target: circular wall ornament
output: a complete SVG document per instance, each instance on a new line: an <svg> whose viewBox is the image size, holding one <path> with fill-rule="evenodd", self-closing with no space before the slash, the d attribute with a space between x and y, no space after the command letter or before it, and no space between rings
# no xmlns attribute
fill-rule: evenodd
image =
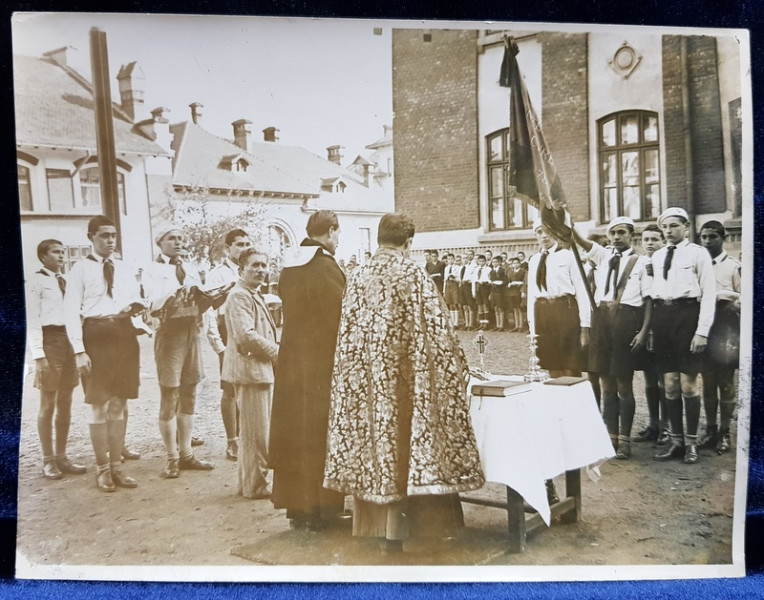
<svg viewBox="0 0 764 600"><path fill-rule="evenodd" d="M636 50L625 41L624 41L621 47L617 49L609 63L612 69L619 75L627 80L640 64L642 60L642 56L638 54Z"/></svg>

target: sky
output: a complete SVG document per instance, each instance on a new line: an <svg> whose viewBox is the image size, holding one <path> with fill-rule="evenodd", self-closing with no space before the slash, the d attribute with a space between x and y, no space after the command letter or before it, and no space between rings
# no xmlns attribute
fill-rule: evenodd
<svg viewBox="0 0 764 600"><path fill-rule="evenodd" d="M121 66L137 60L145 76L145 105L135 120L149 118L151 110L162 105L170 109L170 123L190 120L189 103L200 102L204 105L202 125L206 130L228 139L233 139L232 122L242 118L250 119L254 141L261 141L263 128L276 126L281 144L301 146L325 158L327 146L343 145L343 165L352 161L365 147L383 136L383 124L392 125L391 34L389 25L367 21L279 18L78 13L16 13L13 20L13 53L34 56L65 46L72 46L70 64L92 81L89 57L90 28L97 27L106 33L113 101L120 103L116 77ZM382 25L381 35L373 30Z"/></svg>

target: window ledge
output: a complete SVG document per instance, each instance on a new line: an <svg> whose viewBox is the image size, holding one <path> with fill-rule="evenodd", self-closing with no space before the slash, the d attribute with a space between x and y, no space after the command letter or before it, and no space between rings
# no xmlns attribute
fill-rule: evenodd
<svg viewBox="0 0 764 600"><path fill-rule="evenodd" d="M528 229L523 229L501 230L484 232L477 236L477 243L496 243L518 241L537 240L529 227Z"/></svg>
<svg viewBox="0 0 764 600"><path fill-rule="evenodd" d="M65 213L49 212L21 211L20 215L22 219L27 218L52 218L61 219L84 218L91 218L102 214L102 211L88 212L69 212Z"/></svg>

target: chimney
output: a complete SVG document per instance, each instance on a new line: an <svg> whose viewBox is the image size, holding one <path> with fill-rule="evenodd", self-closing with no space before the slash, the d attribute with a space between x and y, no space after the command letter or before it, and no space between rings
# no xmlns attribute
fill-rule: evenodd
<svg viewBox="0 0 764 600"><path fill-rule="evenodd" d="M117 76L121 101L121 108L128 116L134 122L138 111L144 104L144 84L145 76L141 68L137 62L133 62L122 66Z"/></svg>
<svg viewBox="0 0 764 600"><path fill-rule="evenodd" d="M339 165L341 164L342 156L340 152L342 148L340 145L334 145L327 148L327 160L336 164Z"/></svg>
<svg viewBox="0 0 764 600"><path fill-rule="evenodd" d="M242 118L232 123L234 134L234 144L246 151L249 149L249 137L251 133L250 125L253 123L250 120Z"/></svg>
<svg viewBox="0 0 764 600"><path fill-rule="evenodd" d="M278 138L277 134L280 130L275 127L271 126L264 129L263 131L264 141L267 142L277 142L279 138Z"/></svg>
<svg viewBox="0 0 764 600"><path fill-rule="evenodd" d="M144 135L164 148L168 150L171 148L171 139L168 114L171 111L165 107L158 107L151 111L152 118L140 122L135 125Z"/></svg>
<svg viewBox="0 0 764 600"><path fill-rule="evenodd" d="M200 125L201 120L202 116L202 112L203 104L198 102L194 102L189 105L191 109L191 117L194 124Z"/></svg>
<svg viewBox="0 0 764 600"><path fill-rule="evenodd" d="M52 61L60 66L64 67L68 67L68 56L70 50L76 50L71 46L67 45L47 52L42 55L46 57Z"/></svg>

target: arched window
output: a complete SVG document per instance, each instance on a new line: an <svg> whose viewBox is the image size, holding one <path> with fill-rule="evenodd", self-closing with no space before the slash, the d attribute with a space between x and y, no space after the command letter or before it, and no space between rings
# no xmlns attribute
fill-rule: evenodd
<svg viewBox="0 0 764 600"><path fill-rule="evenodd" d="M645 111L625 111L609 115L598 121L598 133L600 208L601 222L607 222L617 216L627 216L635 220L647 220L656 218L660 212L660 145L657 113Z"/></svg>
<svg viewBox="0 0 764 600"><path fill-rule="evenodd" d="M83 169L79 173L81 194L81 203L80 208L85 209L89 212L93 211L97 213L103 211L100 184L100 169L96 166ZM125 178L123 172L117 171L117 180L118 198L120 209L122 214L127 214L125 194Z"/></svg>
<svg viewBox="0 0 764 600"><path fill-rule="evenodd" d="M509 129L505 128L487 136L487 174L489 230L525 229L530 228L533 221L538 215L538 211L519 198L509 196L506 184L506 179L509 166L509 150L508 139Z"/></svg>

